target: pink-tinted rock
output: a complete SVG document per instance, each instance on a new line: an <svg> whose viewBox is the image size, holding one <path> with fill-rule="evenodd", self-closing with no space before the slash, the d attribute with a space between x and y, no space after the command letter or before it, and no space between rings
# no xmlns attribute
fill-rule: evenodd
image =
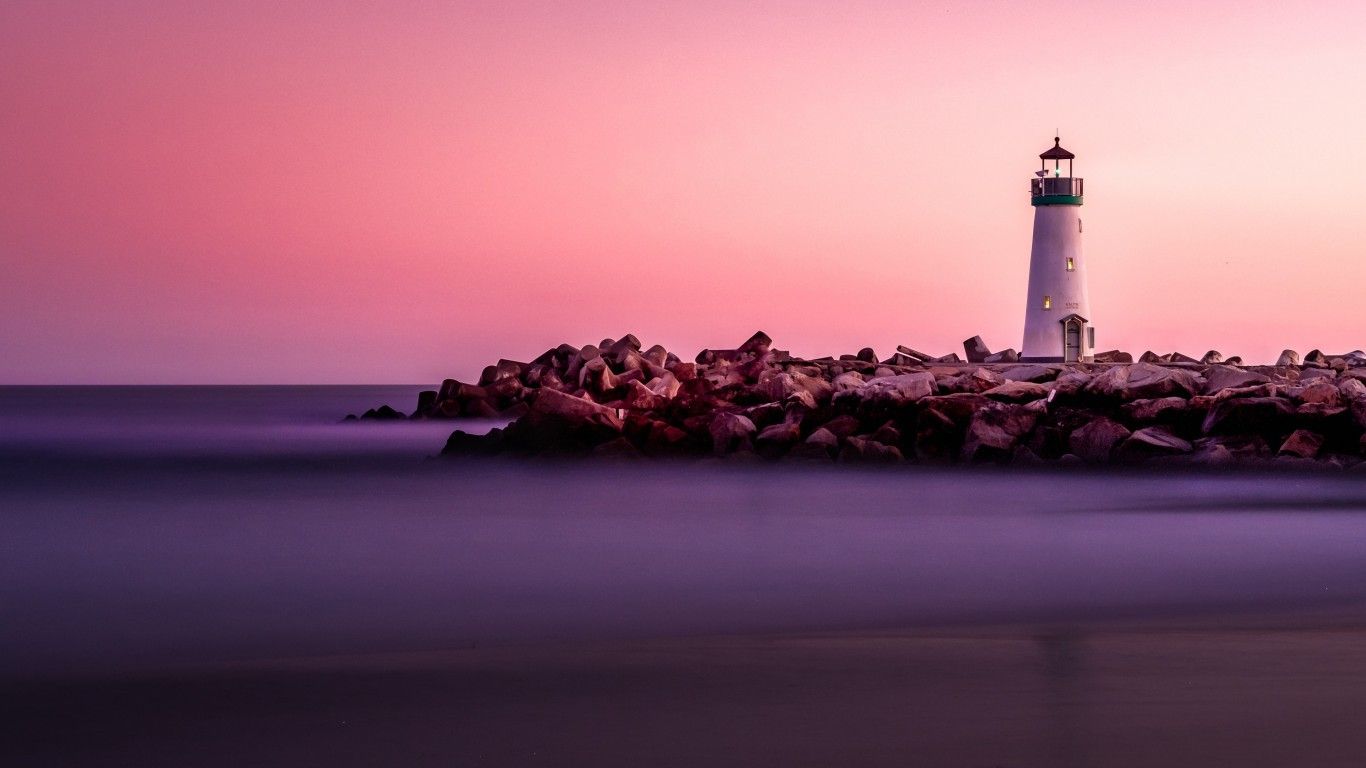
<svg viewBox="0 0 1366 768"><path fill-rule="evenodd" d="M1130 430L1110 419L1101 416L1072 432L1068 441L1071 452L1089 463L1105 463L1109 461L1115 446L1130 436Z"/></svg>
<svg viewBox="0 0 1366 768"><path fill-rule="evenodd" d="M1317 457L1322 449L1324 442L1323 436L1305 429L1297 429L1289 435L1280 447L1278 454L1311 459Z"/></svg>

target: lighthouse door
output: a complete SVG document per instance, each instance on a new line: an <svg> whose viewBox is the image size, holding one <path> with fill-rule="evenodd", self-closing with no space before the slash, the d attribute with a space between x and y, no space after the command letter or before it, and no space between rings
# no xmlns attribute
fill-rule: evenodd
<svg viewBox="0 0 1366 768"><path fill-rule="evenodd" d="M1081 353L1081 344L1082 324L1075 318L1070 318L1064 322L1064 362L1075 362L1079 360Z"/></svg>

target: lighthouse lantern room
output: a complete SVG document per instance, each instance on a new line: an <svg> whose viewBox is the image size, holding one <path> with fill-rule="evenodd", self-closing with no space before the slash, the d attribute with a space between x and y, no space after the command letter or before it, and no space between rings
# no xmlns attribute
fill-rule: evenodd
<svg viewBox="0 0 1366 768"><path fill-rule="evenodd" d="M1086 280L1086 266L1081 247L1083 227L1080 211L1083 200L1083 179L1073 176L1074 154L1061 147L1059 138L1055 137L1054 146L1040 155L1041 167L1031 182L1031 202L1035 210L1024 334L1021 358L1028 361L1043 362L1089 361L1093 358L1095 343Z"/></svg>

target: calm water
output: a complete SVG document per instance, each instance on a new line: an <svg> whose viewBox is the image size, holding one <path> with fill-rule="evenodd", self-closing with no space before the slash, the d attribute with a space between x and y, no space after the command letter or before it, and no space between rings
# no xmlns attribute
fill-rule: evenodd
<svg viewBox="0 0 1366 768"><path fill-rule="evenodd" d="M1002 667L978 705L1046 717L1028 681L1059 670L1113 693L1112 680L1068 668L1068 659L1108 622L1204 622L1200 642L1094 640L1098 654L1131 660L1146 649L1167 648L1153 682L1207 653L1222 663L1272 652L1263 646L1227 656L1210 628L1274 613L1308 633L1323 610L1352 618L1366 599L1366 477L1016 474L762 466L542 464L434 459L451 424L339 424L338 417L383 403L411 409L419 386L240 388L0 388L0 676L32 698L34 709L3 713L35 735L18 753L46 764L218 764L214 759L176 763L185 745L149 725L176 713L189 734L204 726L192 703L245 696L265 670L304 663L321 677L290 691L334 692L299 703L284 693L242 700L201 737L235 762L337 746L313 725L282 730L269 753L233 753L243 729L282 723L270 707L336 716L397 697L415 711L374 738L436 740L426 752L399 751L405 764L445 764L476 743L492 764L522 764L529 756L485 743L501 725L540 733L549 764L645 760L648 749L594 752L595 741L562 724L604 706L597 729L666 727L669 722L639 721L642 696L698 703L677 722L717 729L700 715L742 706L748 697L802 700L806 678L841 690L839 711L885 710L888 700L953 697L955 673L981 674L1001 659L980 642L945 652L922 634L1001 632L1029 664ZM1086 733L1055 737L1027 730L979 757L1004 765L1025 752L1053 765L1089 750ZM813 744L787 754L789 722L776 714L726 743L749 764L820 753ZM1296 651L1326 667L1313 673L1351 682L1334 702L1366 705L1366 661L1343 655L1358 643ZM440 671L367 689L352 677L359 668L392 672L395 657ZM903 764L887 730L863 734L857 744L886 746L854 762ZM841 639L821 645L747 652L735 645L804 636ZM961 743L941 724L935 743L946 759L982 734L962 723ZM378 764L359 741L338 753L332 764ZM815 692L795 723L838 716ZM177 681L161 710L136 685ZM61 736L76 716L97 724L112 711L124 712L104 727ZM1250 661L1219 678L1244 681L1270 668ZM1219 709L1248 694L1225 691L1193 706ZM1114 717L1153 717L1144 698ZM594 687L583 680L635 680L637 688ZM531 686L525 697L509 696L509 678ZM718 753L683 753L705 763L724 764ZM888 647L885 632L913 633ZM1056 649L1038 636L1072 638ZM316 672L333 663L347 675Z"/></svg>

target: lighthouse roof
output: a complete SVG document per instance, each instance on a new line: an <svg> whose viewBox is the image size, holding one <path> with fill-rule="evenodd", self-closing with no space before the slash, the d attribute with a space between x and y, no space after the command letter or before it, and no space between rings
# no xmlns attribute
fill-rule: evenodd
<svg viewBox="0 0 1366 768"><path fill-rule="evenodd" d="M1041 160L1056 159L1054 160L1065 159L1070 160L1074 159L1075 155L1060 146L1060 138L1055 136L1055 145L1040 155Z"/></svg>

